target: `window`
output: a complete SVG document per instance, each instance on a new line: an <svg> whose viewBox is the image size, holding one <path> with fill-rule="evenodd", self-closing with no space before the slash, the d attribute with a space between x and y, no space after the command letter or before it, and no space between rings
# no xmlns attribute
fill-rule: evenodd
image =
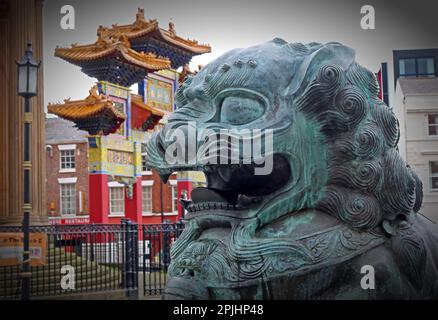
<svg viewBox="0 0 438 320"><path fill-rule="evenodd" d="M152 186L142 186L142 212L145 213L152 213Z"/></svg>
<svg viewBox="0 0 438 320"><path fill-rule="evenodd" d="M75 169L75 149L69 149L67 150L60 150L60 167L61 171L64 170Z"/></svg>
<svg viewBox="0 0 438 320"><path fill-rule="evenodd" d="M437 136L438 134L438 114L428 114L428 134L431 136Z"/></svg>
<svg viewBox="0 0 438 320"><path fill-rule="evenodd" d="M434 76L435 71L434 68L434 59L432 58L421 58L417 59L417 65L418 69L417 71L419 75L430 76Z"/></svg>
<svg viewBox="0 0 438 320"><path fill-rule="evenodd" d="M64 184L60 184L60 199L61 215L75 215L76 213L76 192L75 183L62 183Z"/></svg>
<svg viewBox="0 0 438 320"><path fill-rule="evenodd" d="M171 186L172 190L172 211L174 212L178 211L178 194L177 185L173 185Z"/></svg>
<svg viewBox="0 0 438 320"><path fill-rule="evenodd" d="M109 192L110 200L109 198L110 206L110 215L124 215L124 187L122 186L112 186L109 188Z"/></svg>
<svg viewBox="0 0 438 320"><path fill-rule="evenodd" d="M430 189L433 191L438 191L438 161L432 161L434 162L429 162L430 170Z"/></svg>
<svg viewBox="0 0 438 320"><path fill-rule="evenodd" d="M426 77L432 77L435 75L434 64L434 58L410 58L406 59L399 59L399 73L400 77L419 77L417 76Z"/></svg>
<svg viewBox="0 0 438 320"><path fill-rule="evenodd" d="M416 64L415 59L400 59L399 62L399 70L400 76L408 76L410 75L415 76L416 74Z"/></svg>

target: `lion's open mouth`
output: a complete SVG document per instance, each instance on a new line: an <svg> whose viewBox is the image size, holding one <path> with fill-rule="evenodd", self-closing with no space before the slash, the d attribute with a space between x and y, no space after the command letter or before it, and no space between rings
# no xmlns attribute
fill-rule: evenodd
<svg viewBox="0 0 438 320"><path fill-rule="evenodd" d="M254 171L256 164L238 165L208 165L203 167L203 171L206 177L207 183L207 187L199 187L194 189L191 193L191 200L181 200L183 207L190 212L209 210L244 210L250 208L263 200L263 197L274 192L286 184L290 177L290 170L288 161L282 155L273 155L273 169L271 173L267 175L256 175Z"/></svg>

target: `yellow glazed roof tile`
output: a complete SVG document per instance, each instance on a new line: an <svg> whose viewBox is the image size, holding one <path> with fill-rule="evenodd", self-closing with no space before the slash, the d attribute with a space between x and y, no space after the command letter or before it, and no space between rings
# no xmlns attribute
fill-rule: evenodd
<svg viewBox="0 0 438 320"><path fill-rule="evenodd" d="M99 95L97 91L97 86L93 86L90 90L90 93L88 97L82 100L76 100L72 101L68 99L64 100L64 104L53 104L49 103L48 108L48 112L59 116L60 117L71 121L88 118L95 116L103 112L108 112L112 113L115 117L121 120L125 120L126 116L122 113L118 111L115 107L114 103L101 94Z"/></svg>
<svg viewBox="0 0 438 320"><path fill-rule="evenodd" d="M62 58L70 62L75 63L86 61L96 60L116 53L117 54L128 62L135 65L142 67L149 70L160 70L169 68L171 64L169 59L164 57L158 57L152 53L148 53L138 52L130 48L129 40L122 36L117 41L101 33L96 43L85 45L78 45L74 44L69 48L61 48L59 47L55 49L55 56Z"/></svg>
<svg viewBox="0 0 438 320"><path fill-rule="evenodd" d="M144 9L139 8L137 13L135 22L128 25L121 25L113 24L111 28L100 26L97 32L99 34L103 33L111 37L116 38L122 36L126 36L128 39L139 38L155 32L160 37L164 40L188 51L199 54L211 52L211 47L207 44L200 44L195 40L185 39L176 35L174 24L170 21L168 30L159 27L157 20L153 19L153 20L146 21L144 14Z"/></svg>

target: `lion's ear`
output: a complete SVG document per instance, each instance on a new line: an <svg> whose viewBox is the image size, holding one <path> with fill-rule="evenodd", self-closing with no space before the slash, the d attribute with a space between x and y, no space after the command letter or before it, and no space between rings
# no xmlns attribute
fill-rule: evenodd
<svg viewBox="0 0 438 320"><path fill-rule="evenodd" d="M304 58L292 80L285 90L285 96L289 96L296 93L300 88L304 87L313 80L321 67L325 65L335 65L339 67L343 70L347 70L350 65L354 62L355 56L355 51L352 49L339 43L331 42L317 47L314 51Z"/></svg>

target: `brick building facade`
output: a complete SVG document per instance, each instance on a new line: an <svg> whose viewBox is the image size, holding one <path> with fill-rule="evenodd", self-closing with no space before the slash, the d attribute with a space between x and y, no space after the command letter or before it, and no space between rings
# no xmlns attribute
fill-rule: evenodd
<svg viewBox="0 0 438 320"><path fill-rule="evenodd" d="M88 145L86 133L75 128L71 122L57 118L46 118L46 146L45 150L46 154L46 210L50 220L62 217L65 218L71 218L88 217Z"/></svg>

